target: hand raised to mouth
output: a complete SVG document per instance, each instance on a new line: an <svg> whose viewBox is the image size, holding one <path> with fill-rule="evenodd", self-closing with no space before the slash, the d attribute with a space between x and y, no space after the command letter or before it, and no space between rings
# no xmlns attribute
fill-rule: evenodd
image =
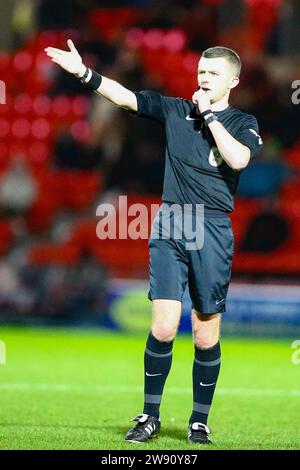
<svg viewBox="0 0 300 470"><path fill-rule="evenodd" d="M193 95L192 98L192 102L197 105L200 112L203 112L207 110L211 109L211 102L207 92L203 88L199 88Z"/></svg>

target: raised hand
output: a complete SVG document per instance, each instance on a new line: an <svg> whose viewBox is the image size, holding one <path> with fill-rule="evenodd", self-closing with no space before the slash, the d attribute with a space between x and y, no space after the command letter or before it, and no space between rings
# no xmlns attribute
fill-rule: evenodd
<svg viewBox="0 0 300 470"><path fill-rule="evenodd" d="M75 75L79 77L83 76L85 71L85 67L83 63L82 64L82 59L80 55L74 45L73 41L70 38L67 42L68 48L69 46L70 51L66 51L52 47L48 47L44 49L47 55L50 57L52 61L61 66L66 71Z"/></svg>
<svg viewBox="0 0 300 470"><path fill-rule="evenodd" d="M193 94L192 98L192 102L197 105L200 112L203 112L211 108L211 102L209 96L207 92L200 88Z"/></svg>

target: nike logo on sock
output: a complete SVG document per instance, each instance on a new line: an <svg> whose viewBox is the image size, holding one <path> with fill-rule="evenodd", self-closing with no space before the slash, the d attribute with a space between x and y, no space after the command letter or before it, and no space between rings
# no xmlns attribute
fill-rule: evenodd
<svg viewBox="0 0 300 470"><path fill-rule="evenodd" d="M147 372L146 371L146 376L158 376L163 374L161 373L151 374Z"/></svg>
<svg viewBox="0 0 300 470"><path fill-rule="evenodd" d="M208 384L207 384L200 382L200 385L203 386L212 386L216 384L216 382Z"/></svg>

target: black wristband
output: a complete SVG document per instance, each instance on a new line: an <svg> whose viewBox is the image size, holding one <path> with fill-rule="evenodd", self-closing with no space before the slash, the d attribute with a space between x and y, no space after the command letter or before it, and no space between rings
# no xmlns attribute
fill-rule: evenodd
<svg viewBox="0 0 300 470"><path fill-rule="evenodd" d="M211 112L210 111L211 116L209 116L206 118L204 118L205 125L208 126L211 122L216 121L218 121L219 120L217 116Z"/></svg>
<svg viewBox="0 0 300 470"><path fill-rule="evenodd" d="M98 89L101 84L102 80L102 76L95 71L91 69L89 69L92 73L91 79L87 82L85 82L85 84L86 86L94 91Z"/></svg>
<svg viewBox="0 0 300 470"><path fill-rule="evenodd" d="M89 68L87 66L84 73L84 74L80 79L80 81L84 84L89 72Z"/></svg>
<svg viewBox="0 0 300 470"><path fill-rule="evenodd" d="M202 117L204 117L209 114L212 114L212 110L210 109L208 110L207 110L203 112L200 113Z"/></svg>

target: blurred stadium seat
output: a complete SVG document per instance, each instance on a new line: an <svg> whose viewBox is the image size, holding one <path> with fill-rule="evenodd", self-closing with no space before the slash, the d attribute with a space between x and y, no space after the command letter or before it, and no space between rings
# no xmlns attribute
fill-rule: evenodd
<svg viewBox="0 0 300 470"><path fill-rule="evenodd" d="M64 73L60 78L58 68L43 54L43 49L50 44L55 47L64 48L69 37L78 43L88 61L114 73L117 69L121 79L137 85L148 82L165 94L189 98L196 87L196 69L201 49L201 36L198 51L190 46L193 33L185 26L195 27L194 10L186 8L186 16L178 19L152 17L148 10L131 6L89 9L81 28L73 27L54 30L37 30L22 41L14 52L0 52L0 72L9 93L5 105L0 107L0 175L4 174L15 154L25 159L38 185L38 197L22 217L27 232L27 241L31 247L29 259L34 263L58 263L71 265L87 252L101 264L105 265L114 277L146 277L148 268L147 240L99 240L96 233L97 219L91 212L95 202L105 195L109 172L114 172L114 159L118 159L124 150L129 126L134 140L140 135L140 128L135 128L133 122L113 116L112 121L100 114L100 119L92 94L85 94L83 88L75 92L64 89L59 82L67 77ZM236 197L235 211L230 215L235 237L234 273L257 273L279 275L300 274L300 264L298 255L300 239L300 218L299 177L282 184L279 196L278 211L290 224L291 234L289 240L272 254L240 253L239 246L252 219L262 211L264 199ZM259 59L260 50L267 50L270 37L279 20L280 1L272 2L258 0L244 3L244 22L220 29L218 39L246 56ZM69 167L57 164L55 152L58 135L67 129L85 160L84 151L95 145L99 164L84 170L75 163ZM16 239L11 227L14 221L1 216L0 225L0 252L3 257L12 248ZM149 211L151 204L160 204L160 196L150 195L126 187L119 191L128 195L127 205L144 204ZM298 140L282 151L284 160L297 170L300 166L300 145ZM57 241L53 235L60 217L70 218L70 241ZM222 0L207 0L202 2L204 11L210 12L222 6ZM105 142L107 131L115 127L119 131L108 138L109 145ZM203 15L204 26L209 27L210 17ZM263 103L264 95L259 95L262 107L269 108L269 103ZM102 58L101 50L106 50ZM117 212L117 231L119 220ZM121 150L117 153L118 144Z"/></svg>

